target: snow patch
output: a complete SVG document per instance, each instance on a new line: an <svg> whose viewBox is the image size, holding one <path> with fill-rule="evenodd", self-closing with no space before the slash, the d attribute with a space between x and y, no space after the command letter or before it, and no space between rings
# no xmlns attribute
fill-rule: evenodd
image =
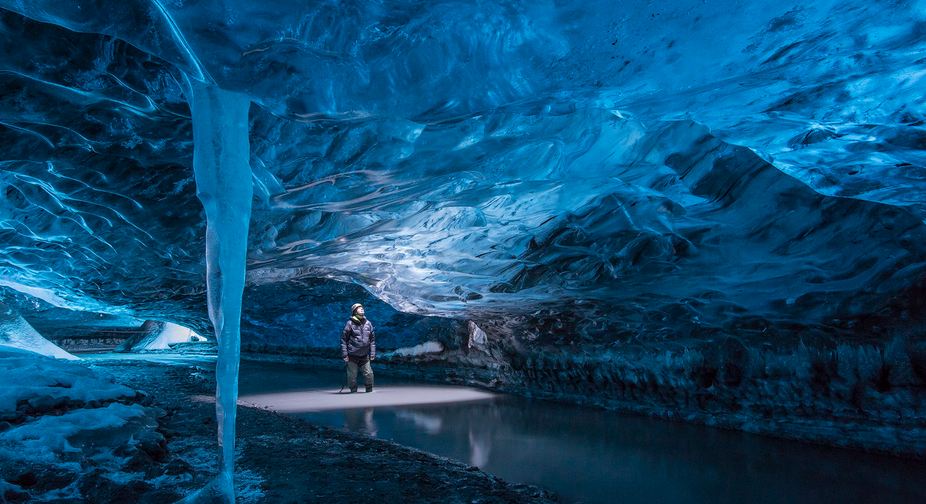
<svg viewBox="0 0 926 504"><path fill-rule="evenodd" d="M141 472L130 474L123 471L124 466L134 460L134 454L162 446L165 440L157 431L159 410L134 403L140 398L134 390L112 382L110 378L80 362L56 359L18 348L0 347L0 410L0 422L3 426L0 438L0 470L29 471L41 479L43 474L54 474L64 486L56 489L57 482L12 489L16 496L38 501L88 500L83 487L86 475L105 487L107 481L117 486L144 479L145 474ZM95 487L93 500L98 501L108 490ZM9 487L0 487L1 503Z"/></svg>
<svg viewBox="0 0 926 504"><path fill-rule="evenodd" d="M391 352L392 355L407 356L415 356L432 353L439 353L444 351L444 347L440 342L432 341L428 341L411 347L403 347Z"/></svg>
<svg viewBox="0 0 926 504"><path fill-rule="evenodd" d="M14 315L10 318L0 321L0 346L17 348L60 359L77 360L77 357L64 350L42 336L24 319L18 315Z"/></svg>
<svg viewBox="0 0 926 504"><path fill-rule="evenodd" d="M83 408L71 411L60 416L45 416L0 434L0 449L8 448L10 452L6 455L26 461L39 461L54 462L58 456L69 453L79 453L86 454L104 447L115 447L124 444L139 429L152 429L156 427L156 420L139 404L126 405L119 403L113 403L104 408Z"/></svg>
<svg viewBox="0 0 926 504"><path fill-rule="evenodd" d="M14 419L20 416L17 407L21 404L27 404L33 409L49 409L70 404L97 402L106 402L135 396L135 391L123 385L117 384L100 376L92 370L78 363L39 355L29 350L0 346L0 374L3 378L0 382L0 421Z"/></svg>
<svg viewBox="0 0 926 504"><path fill-rule="evenodd" d="M149 321L144 323L140 329L141 333L137 336L127 340L116 349L121 352L134 352L164 350L169 350L173 345L192 342L202 342L207 340L191 329L169 322Z"/></svg>

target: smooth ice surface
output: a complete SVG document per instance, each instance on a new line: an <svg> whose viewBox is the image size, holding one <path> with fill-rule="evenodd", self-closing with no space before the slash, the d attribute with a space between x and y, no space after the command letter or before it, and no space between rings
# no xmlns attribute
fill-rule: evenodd
<svg viewBox="0 0 926 504"><path fill-rule="evenodd" d="M99 360L136 360L150 362L156 362L161 364L170 365L186 366L195 365L214 365L217 359L216 355L166 353L118 354L120 353L103 353L99 354L83 354L81 359L90 361Z"/></svg>
<svg viewBox="0 0 926 504"><path fill-rule="evenodd" d="M200 336L190 329L171 323L166 323L164 328L151 340L143 343L140 349L149 350L164 350L169 349L171 344L190 342L197 341Z"/></svg>
<svg viewBox="0 0 926 504"><path fill-rule="evenodd" d="M394 386L375 390L370 393L361 392L353 393L340 392L336 389L313 389L301 391L291 391L268 394L243 395L239 400L239 405L267 409L287 413L293 413L360 408L467 402L489 399L495 395L481 390L461 387L419 386Z"/></svg>

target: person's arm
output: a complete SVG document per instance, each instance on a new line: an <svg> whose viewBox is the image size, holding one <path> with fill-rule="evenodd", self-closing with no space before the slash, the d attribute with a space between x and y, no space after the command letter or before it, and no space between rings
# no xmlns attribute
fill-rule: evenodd
<svg viewBox="0 0 926 504"><path fill-rule="evenodd" d="M346 361L348 358L347 344L349 336L350 331L349 322L348 322L342 332L340 344L341 348L342 359Z"/></svg>
<svg viewBox="0 0 926 504"><path fill-rule="evenodd" d="M375 338L375 334L374 329L372 323L370 323L370 359L373 360L375 359L376 349Z"/></svg>

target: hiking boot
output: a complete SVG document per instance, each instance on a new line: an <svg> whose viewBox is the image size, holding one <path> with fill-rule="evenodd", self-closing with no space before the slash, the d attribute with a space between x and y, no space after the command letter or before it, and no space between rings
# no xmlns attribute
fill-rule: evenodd
<svg viewBox="0 0 926 504"><path fill-rule="evenodd" d="M373 391L373 386L371 385L367 385L365 390L366 390L367 393L369 393Z"/></svg>
<svg viewBox="0 0 926 504"><path fill-rule="evenodd" d="M350 393L355 393L357 392L357 388L355 385L354 387L350 387Z"/></svg>

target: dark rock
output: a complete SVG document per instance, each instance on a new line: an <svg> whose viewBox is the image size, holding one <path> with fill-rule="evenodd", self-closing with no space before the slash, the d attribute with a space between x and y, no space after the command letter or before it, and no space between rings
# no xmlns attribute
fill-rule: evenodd
<svg viewBox="0 0 926 504"><path fill-rule="evenodd" d="M175 459L166 464L165 470L165 474L172 475L186 474L190 474L194 472L192 466L184 460L179 458L175 458Z"/></svg>
<svg viewBox="0 0 926 504"><path fill-rule="evenodd" d="M182 497L182 495L170 489L162 488L164 489L156 489L143 495L138 502L140 504L156 504L178 502Z"/></svg>
<svg viewBox="0 0 926 504"><path fill-rule="evenodd" d="M142 496L153 488L151 484L141 480L133 480L124 484L118 483L106 477L104 472L99 469L83 476L78 485L82 497L86 500L92 502L127 503L134 503L139 502Z"/></svg>
<svg viewBox="0 0 926 504"><path fill-rule="evenodd" d="M61 398L57 398L47 395L30 398L27 402L33 413L40 412L49 411L62 406L67 402Z"/></svg>
<svg viewBox="0 0 926 504"><path fill-rule="evenodd" d="M146 431L139 434L137 448L149 455L154 461L163 462L166 458L168 454L164 437L159 433L152 431Z"/></svg>
<svg viewBox="0 0 926 504"><path fill-rule="evenodd" d="M77 479L77 474L63 469L59 466L47 466L37 465L26 468L5 466L0 459L0 478L29 492L36 495L66 487ZM0 502L4 502L1 497Z"/></svg>
<svg viewBox="0 0 926 504"><path fill-rule="evenodd" d="M882 379L887 382L888 387L906 386L915 385L917 378L908 350L909 344L899 338L890 342L885 348L883 353L884 361L884 368L882 371ZM887 388L882 384L879 388L883 390Z"/></svg>
<svg viewBox="0 0 926 504"><path fill-rule="evenodd" d="M922 342L915 344L911 344L909 352L909 356L912 367L921 384L926 385L926 342Z"/></svg>
<svg viewBox="0 0 926 504"><path fill-rule="evenodd" d="M722 363L720 373L720 378L724 385L735 387L740 385L748 371L749 361L749 354L748 350L740 340L731 337L724 340L721 350L722 354Z"/></svg>
<svg viewBox="0 0 926 504"><path fill-rule="evenodd" d="M30 498L29 494L24 492L13 489L7 489L3 495L3 501L10 504L28 502Z"/></svg>
<svg viewBox="0 0 926 504"><path fill-rule="evenodd" d="M37 482L35 486L35 491L44 492L64 488L70 485L77 479L78 475L74 472L64 471L57 467L51 466L36 471Z"/></svg>
<svg viewBox="0 0 926 504"><path fill-rule="evenodd" d="M148 470L151 466L156 464L156 463L149 454L141 450L136 450L128 459L126 463L123 467L123 470L129 472L139 472Z"/></svg>
<svg viewBox="0 0 926 504"><path fill-rule="evenodd" d="M14 484L23 488L31 488L36 485L38 481L37 477L33 471L29 470L8 481Z"/></svg>

